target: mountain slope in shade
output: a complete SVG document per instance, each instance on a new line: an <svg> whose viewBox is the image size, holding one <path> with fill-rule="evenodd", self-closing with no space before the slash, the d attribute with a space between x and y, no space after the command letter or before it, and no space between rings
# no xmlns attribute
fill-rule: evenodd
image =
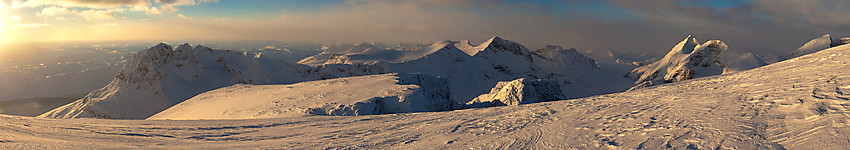
<svg viewBox="0 0 850 150"><path fill-rule="evenodd" d="M570 74L573 72L588 72L592 71L599 70L599 68L594 60L581 54L574 48L566 49L560 46L548 45L543 48L532 51L532 55L535 65L541 68L543 71L555 74L562 74L560 75Z"/></svg>
<svg viewBox="0 0 850 150"><path fill-rule="evenodd" d="M740 71L761 66L767 64L749 53L745 54L738 54L729 52L728 47L724 42L717 40L708 41L703 44L699 44L695 38L688 36L657 62L644 66L638 67L625 76L636 80L636 86L631 89L639 88L666 83L676 82L696 78Z"/></svg>
<svg viewBox="0 0 850 150"><path fill-rule="evenodd" d="M472 46L466 41L459 42L453 41L442 41L425 48L415 51L403 51L387 50L366 52L342 55L335 61L330 61L326 64L363 64L385 68L384 72L413 73L420 72L445 77L449 80L450 88L458 103L466 103L481 94L485 93L500 81L508 81L520 78L539 79L551 79L558 80L562 90L569 97L581 97L624 90L629 87L632 80L600 70L593 60L577 52L573 49L565 49L559 46L549 46L533 51L518 43L497 37L493 37L476 46Z"/></svg>
<svg viewBox="0 0 850 150"><path fill-rule="evenodd" d="M640 53L634 52L626 53L609 49L596 49L592 50L582 51L582 53L595 61L600 68L617 72L621 72L617 74L625 74L631 71L640 66L641 66L655 62L660 58L649 58L647 52Z"/></svg>
<svg viewBox="0 0 850 150"><path fill-rule="evenodd" d="M196 119L240 119L290 117L310 115L368 115L392 113L445 111L459 109L461 105L452 100L445 80L421 74L383 74L381 75L374 75L340 78L316 81L310 81L293 84L273 85L253 85L239 84L205 92L148 118L150 120L156 120L169 119L173 120Z"/></svg>
<svg viewBox="0 0 850 150"><path fill-rule="evenodd" d="M323 64L342 64L365 63L381 62L392 63L399 63L412 60L418 59L444 48L448 45L455 43L451 41L441 41L433 44L429 46L422 47L419 49L414 50L402 51L391 49L377 49L373 48L360 52L349 53L339 54L336 56L330 58Z"/></svg>
<svg viewBox="0 0 850 150"><path fill-rule="evenodd" d="M847 104L850 100L850 46L843 45L792 59L740 72L689 80L618 93L576 99L511 106L436 112L354 116L317 116L232 120L194 120L188 121L146 120L64 119L50 119L0 115L0 140L2 149L74 149L78 148L109 149L149 148L176 149L236 149L248 147L260 149L414 149L421 148L446 149L843 149L850 146L850 108Z"/></svg>
<svg viewBox="0 0 850 150"><path fill-rule="evenodd" d="M372 51L385 50L382 48L380 48L370 43L363 42L359 44L340 44L323 46L321 53L316 55L310 56L299 61L298 63L312 66L316 66L324 64L330 60L334 59L335 57L347 54L354 53L360 53L368 51Z"/></svg>

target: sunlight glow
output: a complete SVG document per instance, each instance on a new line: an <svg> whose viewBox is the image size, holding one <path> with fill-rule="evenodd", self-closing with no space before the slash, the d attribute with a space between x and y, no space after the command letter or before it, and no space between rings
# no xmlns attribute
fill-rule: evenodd
<svg viewBox="0 0 850 150"><path fill-rule="evenodd" d="M4 24L5 21L7 17L6 14L6 5L4 2L0 2L0 44L4 44L4 43L8 42L8 36L4 30L6 29L6 26Z"/></svg>
<svg viewBox="0 0 850 150"><path fill-rule="evenodd" d="M6 17L5 13L6 7L5 3L0 2L0 28L1 30L4 26L3 24L4 20Z"/></svg>

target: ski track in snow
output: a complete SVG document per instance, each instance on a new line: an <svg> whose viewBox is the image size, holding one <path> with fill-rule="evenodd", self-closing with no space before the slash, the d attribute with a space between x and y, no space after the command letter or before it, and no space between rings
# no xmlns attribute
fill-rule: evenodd
<svg viewBox="0 0 850 150"><path fill-rule="evenodd" d="M842 149L850 146L850 115L846 112L850 104L850 78L847 74L850 47L841 46L813 54L738 73L701 78L619 93L569 100L512 106L437 112L358 116L314 116L267 119L171 121L166 120L51 119L0 115L0 149L68 149L91 148L228 148L345 149L599 149L667 149Z"/></svg>

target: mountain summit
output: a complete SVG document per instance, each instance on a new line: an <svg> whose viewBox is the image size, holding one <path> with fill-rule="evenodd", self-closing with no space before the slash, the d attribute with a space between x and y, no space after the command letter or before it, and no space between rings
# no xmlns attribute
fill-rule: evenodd
<svg viewBox="0 0 850 150"><path fill-rule="evenodd" d="M835 40L829 35L831 34L826 34L822 36L811 40L795 50L784 59L789 59L813 53L822 50L850 43L850 38L842 38Z"/></svg>
<svg viewBox="0 0 850 150"><path fill-rule="evenodd" d="M689 35L684 40L680 42L660 60L654 63L634 69L634 70L625 76L636 80L636 86L632 89L642 87L687 80L695 78L722 74L762 66L766 64L751 54L741 55L728 52L728 46L723 42L719 40L712 40L701 44L693 37ZM733 58L732 55L738 55ZM743 55L747 57L741 58Z"/></svg>

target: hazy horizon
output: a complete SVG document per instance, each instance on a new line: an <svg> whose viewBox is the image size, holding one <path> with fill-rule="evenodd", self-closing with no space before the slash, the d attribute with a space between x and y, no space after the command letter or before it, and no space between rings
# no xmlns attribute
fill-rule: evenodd
<svg viewBox="0 0 850 150"><path fill-rule="evenodd" d="M570 1L542 0L530 1L500 0L345 0L323 1L293 0L279 1L155 0L95 1L85 0L0 0L0 43L63 41L152 40L261 40L346 43L363 42L410 42L427 43L444 40L461 40L482 41L494 35L522 43L529 47L539 47L548 44L577 48L581 50L612 49L622 51L645 52L660 56L688 35L694 35L701 42L711 39L721 39L729 45L730 49L764 55L777 55L786 54L807 41L825 34L842 37L850 26L850 10L842 9L850 3L838 0L801 1L797 0L746 0L724 1L676 0L638 1L634 0Z"/></svg>

